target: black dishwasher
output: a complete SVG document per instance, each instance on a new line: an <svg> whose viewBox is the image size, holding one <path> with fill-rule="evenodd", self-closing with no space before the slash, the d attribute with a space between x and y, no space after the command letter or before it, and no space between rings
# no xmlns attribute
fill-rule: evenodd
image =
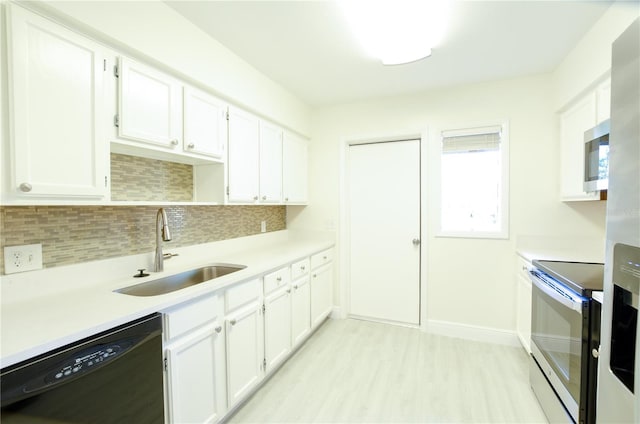
<svg viewBox="0 0 640 424"><path fill-rule="evenodd" d="M0 370L1 404L0 420L3 424L23 423L164 423L163 367L162 346L161 315L153 314Z"/></svg>

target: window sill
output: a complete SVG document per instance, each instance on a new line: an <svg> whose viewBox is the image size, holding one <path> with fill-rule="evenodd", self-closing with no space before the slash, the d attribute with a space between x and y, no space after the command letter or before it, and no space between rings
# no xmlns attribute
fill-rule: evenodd
<svg viewBox="0 0 640 424"><path fill-rule="evenodd" d="M508 231L498 231L494 232L486 231L439 231L434 237L441 238L457 238L480 239L488 239L505 240L509 239Z"/></svg>

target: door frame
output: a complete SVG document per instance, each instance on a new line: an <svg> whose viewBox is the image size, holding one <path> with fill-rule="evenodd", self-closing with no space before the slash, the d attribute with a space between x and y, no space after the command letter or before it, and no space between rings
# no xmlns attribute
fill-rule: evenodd
<svg viewBox="0 0 640 424"><path fill-rule="evenodd" d="M416 131L402 131L372 135L356 136L347 136L342 139L340 151L339 201L339 223L338 227L339 253L340 264L339 269L339 288L340 310L339 317L346 320L350 315L350 227L349 218L350 214L349 183L349 148L354 145L413 140L419 140L420 152L420 237L421 243L420 247L419 308L419 328L425 332L427 328L427 276L428 238L428 223L425 218L427 210L427 182L428 128ZM416 327L409 324L404 325L411 327ZM397 325L404 324L393 322Z"/></svg>

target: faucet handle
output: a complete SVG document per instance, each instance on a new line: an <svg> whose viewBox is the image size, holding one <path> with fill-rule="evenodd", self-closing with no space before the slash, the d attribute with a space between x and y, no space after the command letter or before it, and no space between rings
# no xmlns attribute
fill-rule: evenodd
<svg viewBox="0 0 640 424"><path fill-rule="evenodd" d="M164 253L163 255L163 259L170 259L170 258L175 256L179 256L179 254L175 253Z"/></svg>

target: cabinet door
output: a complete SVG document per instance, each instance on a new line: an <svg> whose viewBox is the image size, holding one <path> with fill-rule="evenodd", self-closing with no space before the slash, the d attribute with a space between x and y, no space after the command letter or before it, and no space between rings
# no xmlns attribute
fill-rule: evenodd
<svg viewBox="0 0 640 424"><path fill-rule="evenodd" d="M260 164L259 169L260 203L280 203L282 199L282 129L260 120L260 155L259 160Z"/></svg>
<svg viewBox="0 0 640 424"><path fill-rule="evenodd" d="M283 138L283 199L285 203L292 203L303 204L308 201L307 187L308 171L307 167L308 153L308 148L307 141L291 133L285 132Z"/></svg>
<svg viewBox="0 0 640 424"><path fill-rule="evenodd" d="M596 125L596 98L595 93L591 93L570 109L563 113L560 118L561 130L561 147L560 151L561 175L561 198L566 201L579 200L590 200L599 199L599 195L595 193L587 193L583 191L584 171L584 132Z"/></svg>
<svg viewBox="0 0 640 424"><path fill-rule="evenodd" d="M104 133L104 85L106 62L100 46L83 37L48 20L27 11L14 4L8 4L10 27L10 35L8 44L10 91L11 146L13 169L11 193L23 196L101 197L107 193L106 184L109 155L109 146Z"/></svg>
<svg viewBox="0 0 640 424"><path fill-rule="evenodd" d="M228 201L232 203L255 203L258 199L259 190L258 186L259 174L259 138L258 119L254 116L240 110L229 107L229 116L228 163Z"/></svg>
<svg viewBox="0 0 640 424"><path fill-rule="evenodd" d="M264 374L263 369L264 354L263 335L263 319L261 305L256 304L227 316L226 323L227 384L228 406L232 407L244 398L261 380Z"/></svg>
<svg viewBox="0 0 640 424"><path fill-rule="evenodd" d="M176 423L211 423L216 422L224 415L226 408L224 369L224 345L222 333L222 326L218 324L212 324L169 345L166 350L168 365L168 399L169 422Z"/></svg>
<svg viewBox="0 0 640 424"><path fill-rule="evenodd" d="M180 83L173 78L154 69L135 62L122 56L119 66L119 116L118 135L122 138L151 144L181 151L182 139L182 96Z"/></svg>
<svg viewBox="0 0 640 424"><path fill-rule="evenodd" d="M290 354L291 350L291 288L287 285L272 293L265 298L264 330L265 334L265 349L266 369L270 371Z"/></svg>
<svg viewBox="0 0 640 424"><path fill-rule="evenodd" d="M332 308L332 268L330 264L312 271L311 280L311 288L310 292L311 300L311 325L313 328L320 324L329 314Z"/></svg>
<svg viewBox="0 0 640 424"><path fill-rule="evenodd" d="M516 322L518 336L524 348L530 353L531 325L531 314L532 284L530 280L520 275L517 275L517 324Z"/></svg>
<svg viewBox="0 0 640 424"><path fill-rule="evenodd" d="M297 280L292 283L292 334L291 332L292 344L294 347L301 343L310 333L311 325L310 319L311 315L310 304L310 290L309 277L306 276L298 280Z"/></svg>
<svg viewBox="0 0 640 424"><path fill-rule="evenodd" d="M226 118L227 108L227 104L220 100L208 94L196 89L189 87L184 87L184 148L185 152L200 154L219 159L223 158L227 136L227 122Z"/></svg>

